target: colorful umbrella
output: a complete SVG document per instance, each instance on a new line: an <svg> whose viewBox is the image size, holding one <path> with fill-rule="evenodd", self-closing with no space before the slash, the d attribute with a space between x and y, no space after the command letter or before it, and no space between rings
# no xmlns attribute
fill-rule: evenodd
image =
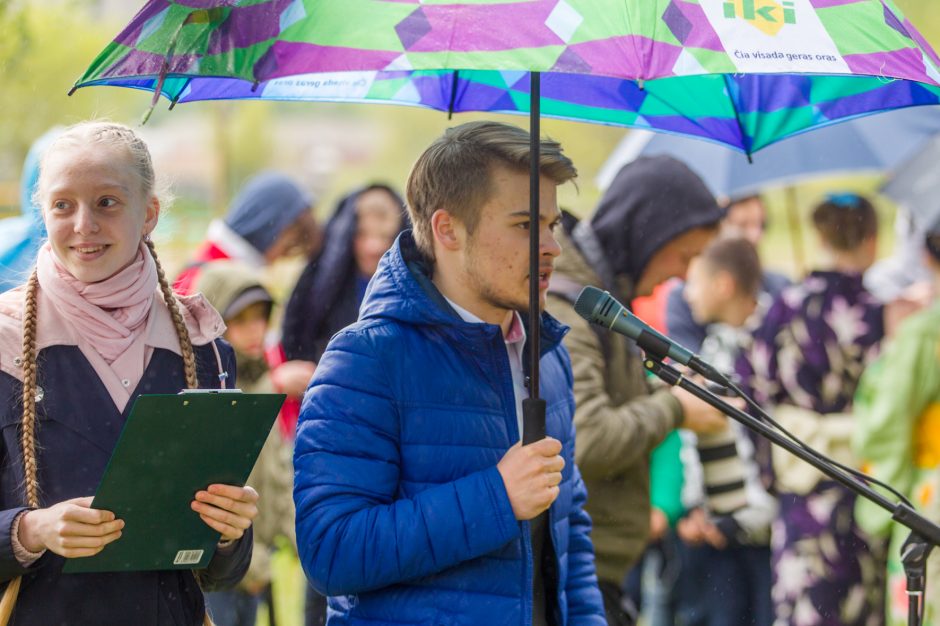
<svg viewBox="0 0 940 626"><path fill-rule="evenodd" d="M750 154L787 136L844 119L909 106L940 103L940 58L889 0L150 0L117 38L99 56L75 86L112 85L151 90L175 103L209 99L247 98L401 103L450 111L531 112L533 144L537 147L539 113L553 117L643 128L709 138ZM537 294L537 229L532 229L532 293ZM529 338L538 341L537 298L531 297ZM538 395L538 345L532 347L531 389ZM531 193L533 223L538 221L537 193ZM537 152L533 162L533 189L538 190Z"/></svg>
<svg viewBox="0 0 940 626"><path fill-rule="evenodd" d="M889 0L488 0L437 2L364 0L151 0L95 61L75 86L114 85L156 90L174 102L232 98L389 102L453 111L529 112L529 71L543 72L541 115L649 129L710 138L750 154L794 133L859 115L915 105L940 103L940 58Z"/></svg>

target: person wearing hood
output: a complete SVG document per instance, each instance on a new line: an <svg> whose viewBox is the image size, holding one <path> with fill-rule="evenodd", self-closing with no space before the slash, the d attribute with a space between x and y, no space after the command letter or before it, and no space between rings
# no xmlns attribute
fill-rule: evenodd
<svg viewBox="0 0 940 626"><path fill-rule="evenodd" d="M522 403L527 396L524 312L529 305L529 134L520 128L493 122L471 122L448 130L419 157L408 180L408 210L414 229L403 232L382 260L365 297L358 322L334 335L320 361L302 407L294 456L298 546L304 570L315 588L329 597L330 622L349 626L383 624L508 624L605 626L602 601L597 587L589 519L583 509L587 494L575 463L570 361L561 340L566 328L543 312L540 339L540 396L546 403L546 439L522 446ZM541 295L546 292L553 261L560 251L552 233L560 220L555 189L576 176L576 170L557 142L541 141L539 255Z"/></svg>
<svg viewBox="0 0 940 626"><path fill-rule="evenodd" d="M270 171L258 174L246 183L232 203L228 212L222 220L214 220L209 226L207 239L198 250L193 259L180 273L173 285L174 291L181 295L192 294L200 273L207 264L222 260L238 261L252 268L259 269L280 259L295 256L310 257L320 245L321 234L312 212L314 199L287 175ZM313 374L314 364L308 361L287 359L281 346L272 346L267 355L276 391L288 395L279 420L284 433L292 433L302 396Z"/></svg>
<svg viewBox="0 0 940 626"><path fill-rule="evenodd" d="M20 203L21 215L0 220L0 293L22 284L36 259L40 247L46 236L45 227L42 220L41 211L34 197L38 184L40 158L44 150L62 131L62 127L55 127L44 134L33 143L24 162L20 183Z"/></svg>
<svg viewBox="0 0 940 626"><path fill-rule="evenodd" d="M217 260L228 259L239 261L251 267L260 268L282 258L300 255L310 256L319 244L319 231L312 212L314 201L311 195L303 190L288 176L273 171L258 174L247 182L233 201L225 217L210 223L206 240L200 247L191 261L178 276L173 286L178 294L187 295L193 292L193 286L204 264Z"/></svg>
<svg viewBox="0 0 940 626"><path fill-rule="evenodd" d="M371 184L345 196L340 202L325 228L323 248L305 267L288 301L282 326L282 344L287 358L318 362L330 338L341 329L356 321L367 284L374 274L382 256L392 245L405 224L404 202L397 192L387 185Z"/></svg>
<svg viewBox="0 0 940 626"><path fill-rule="evenodd" d="M271 557L277 547L277 539L284 538L296 546L294 527L294 508L291 494L293 470L291 460L291 447L278 428L272 428L248 480L264 497L259 500L258 515L254 522L254 545L250 564L244 578L235 589L208 593L206 599L214 621L222 626L254 626L261 598L270 587L272 578ZM264 342L274 301L252 269L233 261L219 261L207 265L199 274L195 287L222 316L226 326L224 337L234 349L240 390L250 393L275 393L275 388L264 355Z"/></svg>
<svg viewBox="0 0 940 626"><path fill-rule="evenodd" d="M571 354L576 405L575 420L577 435L576 459L591 497L586 508L593 521L598 576L610 624L630 624L633 618L621 609L621 582L642 555L650 535L650 454L673 429L681 427L703 434L727 432L727 422L718 412L680 389L655 387L646 377L640 351L630 339L595 328L577 314L573 306L583 286L598 285L626 305L637 296L649 295L657 285L672 277L684 277L690 262L714 237L723 214L707 187L689 168L671 157L640 158L620 170L590 219L572 223L558 236L563 252L557 262L548 297L547 311L572 328L563 341Z"/></svg>

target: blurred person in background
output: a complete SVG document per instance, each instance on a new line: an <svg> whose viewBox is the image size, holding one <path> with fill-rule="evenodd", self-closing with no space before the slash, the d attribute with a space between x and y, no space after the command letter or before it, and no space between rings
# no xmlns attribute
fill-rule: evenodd
<svg viewBox="0 0 940 626"><path fill-rule="evenodd" d="M184 296L193 291L193 286L203 266L209 262L225 259L235 260L257 269L281 259L296 256L310 257L320 245L320 232L312 212L315 199L290 178L277 172L264 172L248 180L232 202L225 217L210 222L206 240L176 279L173 290Z"/></svg>
<svg viewBox="0 0 940 626"><path fill-rule="evenodd" d="M12 217L0 221L0 293L23 283L28 277L29 271L36 259L40 246L47 236L40 209L34 196L37 189L40 159L44 150L62 131L60 126L48 131L33 143L24 161L20 182L20 216Z"/></svg>
<svg viewBox="0 0 940 626"><path fill-rule="evenodd" d="M901 491L934 522L940 522L940 300L936 296L940 291L940 224L926 230L924 264L930 272L934 298L929 307L905 320L885 348L883 355L865 371L855 399L857 426L853 435L854 448L868 473ZM890 515L867 500L859 500L856 506L856 516L861 527L877 536L892 538L888 562L887 619L892 626L907 623L906 579L900 559L900 548L908 533L907 529L892 523ZM928 562L928 583L925 598L924 624L940 623L940 557L935 550Z"/></svg>
<svg viewBox="0 0 940 626"><path fill-rule="evenodd" d="M314 198L289 177L277 172L269 171L258 174L246 182L231 204L225 217L210 223L206 240L199 248L190 263L181 271L174 284L174 290L182 296L191 293L200 273L207 264L222 260L238 261L253 269L258 270L281 259L299 256L306 258L311 257L320 247L322 235L312 212ZM266 354L275 391L289 396L278 419L283 435L292 438L299 411L299 403L313 374L315 364L309 361L287 359L281 346L277 344L268 347Z"/></svg>
<svg viewBox="0 0 940 626"><path fill-rule="evenodd" d="M721 232L723 237L739 237L748 240L755 248L759 247L767 228L767 214L766 207L759 195L750 195L729 201L721 226ZM669 293L666 308L666 329L671 339L695 352L701 349L702 344L708 334L707 325L695 320L684 292L684 283L678 280ZM790 284L789 279L780 274L765 270L762 275L761 284L761 291L773 297Z"/></svg>
<svg viewBox="0 0 940 626"><path fill-rule="evenodd" d="M563 251L556 264L548 299L548 311L571 328L564 341L570 353L573 367L577 439L576 458L591 496L586 507L594 523L593 535L599 579L609 624L630 624L635 621L621 585L648 545L651 521L650 454L673 429L683 426L702 433L725 428L725 419L714 409L681 390L655 386L647 379L639 349L630 339L594 327L575 312L574 304L583 286L596 285L611 292L620 301L627 304L636 296L650 294L655 286L674 276L684 277L689 263L716 234L722 213L706 186L687 166L669 157L640 158L620 170L590 219L575 222L569 219L557 236Z"/></svg>
<svg viewBox="0 0 940 626"><path fill-rule="evenodd" d="M862 373L876 354L884 333L884 306L865 289L861 277L876 259L878 217L870 201L855 194L833 194L813 210L812 219L825 259L803 281L782 291L775 299L738 363L738 373L753 398L794 434L822 452L846 464L855 464L849 441L855 423L851 402ZM777 624L797 626L876 626L884 622L883 588L884 558L883 542L871 541L854 520L855 495L781 449L767 454L769 442L757 441L761 461L771 458L770 466L761 467L779 499L780 514L772 526L773 599Z"/></svg>
<svg viewBox="0 0 940 626"><path fill-rule="evenodd" d="M211 615L218 626L255 626L259 604L266 598L270 610L272 601L270 590L272 579L271 558L281 537L296 545L294 525L294 507L292 497L292 447L276 427L271 430L248 480L263 495L258 504L258 515L254 522L253 551L248 571L235 589L207 593L206 598ZM227 327L224 336L234 350L240 390L252 393L273 393L275 388L264 356L266 335L274 302L269 292L263 287L255 270L236 262L223 260L207 264L198 275L194 286L222 316Z"/></svg>
<svg viewBox="0 0 940 626"><path fill-rule="evenodd" d="M390 247L407 222L402 198L393 188L382 184L372 184L346 195L339 203L324 229L324 245L306 266L296 284L286 307L283 324L282 341L287 358L317 362L334 334L356 320L369 281L375 272L382 256Z"/></svg>
<svg viewBox="0 0 940 626"><path fill-rule="evenodd" d="M386 184L371 184L346 195L339 203L324 229L324 245L305 267L295 286L287 304L282 325L282 345L286 359L314 363L318 362L332 336L358 319L359 308L369 282L376 270L383 254L391 247L407 220L404 214L404 202L398 193ZM326 622L326 598L307 585L306 611L306 626L318 626Z"/></svg>
<svg viewBox="0 0 940 626"><path fill-rule="evenodd" d="M682 500L690 513L677 525L683 558L677 587L679 622L685 626L771 626L773 622L771 595L770 529L777 512L776 501L762 485L751 436L740 423L731 422L729 432L699 438L687 431L683 431L683 459L686 470ZM698 354L724 374L732 376L743 337L760 322L761 312L769 306L769 296L762 292L762 270L757 251L750 239L725 236L712 243L691 263L684 292L695 322L708 330Z"/></svg>

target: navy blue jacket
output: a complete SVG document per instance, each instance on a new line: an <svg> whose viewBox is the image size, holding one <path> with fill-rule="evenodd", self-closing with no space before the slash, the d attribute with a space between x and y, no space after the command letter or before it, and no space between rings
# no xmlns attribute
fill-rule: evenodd
<svg viewBox="0 0 940 626"><path fill-rule="evenodd" d="M18 436L22 413L20 380L0 371L0 420L3 461L0 470L2 489L0 508L0 582L24 575L21 590L10 624L134 624L140 626L203 624L204 598L191 570L62 575L63 558L48 551L27 570L22 567L13 554L10 536L12 520L23 510L24 471ZM94 494L133 403L133 397L122 414L77 346L55 345L39 351L39 385L45 393L37 404L38 472L41 506L50 506L61 501ZM224 554L217 553L201 576L206 589L232 587L242 578L252 556L250 531ZM134 394L175 393L186 386L181 357L173 352L157 348ZM211 344L195 348L200 383L206 387L218 387L218 364ZM225 369L234 376L235 368L234 354L228 344L216 340Z"/></svg>
<svg viewBox="0 0 940 626"><path fill-rule="evenodd" d="M320 362L302 407L295 448L295 494L298 544L303 566L315 589L330 597L330 624L452 624L525 625L531 622L533 562L529 523L516 521L497 464L519 437L509 360L499 326L463 322L432 285L407 230L383 259L366 295L359 322L336 334ZM596 579L589 518L582 508L587 494L574 460L573 396L569 356L560 341L566 329L548 315L543 315L541 393L547 404L547 433L562 442L566 464L558 498L550 509L550 534L555 562L555 623L606 625Z"/></svg>

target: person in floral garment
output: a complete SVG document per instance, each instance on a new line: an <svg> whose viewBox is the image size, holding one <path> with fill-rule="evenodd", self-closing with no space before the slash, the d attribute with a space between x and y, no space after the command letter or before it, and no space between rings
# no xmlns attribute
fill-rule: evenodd
<svg viewBox="0 0 940 626"><path fill-rule="evenodd" d="M753 397L774 417L811 446L843 462L851 463L852 399L865 366L874 358L884 333L883 306L863 287L862 274L876 258L877 216L870 201L853 194L831 195L813 211L813 221L826 260L801 282L778 294L737 364L738 373ZM877 626L883 623L884 546L872 545L854 518L855 495L817 472L808 465L761 440L756 442L765 482L779 497L780 513L772 528L773 599L777 626Z"/></svg>
<svg viewBox="0 0 940 626"><path fill-rule="evenodd" d="M927 308L908 318L901 324L880 358L866 370L856 395L858 422L853 438L853 443L868 472L898 489L934 522L940 522L940 223L926 235L926 264L932 276L933 301ZM860 500L856 507L857 516L864 529L874 534L891 538L888 566L888 621L892 626L906 624L908 607L906 579L900 559L900 548L910 531L892 522L890 514L872 503ZM925 596L924 624L940 624L940 552L935 550L928 561L928 583Z"/></svg>

